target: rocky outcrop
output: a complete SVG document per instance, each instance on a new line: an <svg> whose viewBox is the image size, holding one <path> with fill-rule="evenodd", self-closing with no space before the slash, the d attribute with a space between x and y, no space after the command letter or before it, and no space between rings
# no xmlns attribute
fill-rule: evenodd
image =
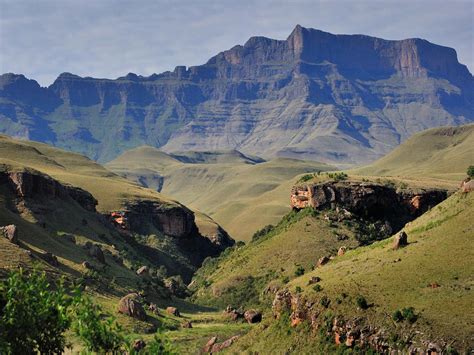
<svg viewBox="0 0 474 355"><path fill-rule="evenodd" d="M413 336L405 345L405 349L400 349L391 341L397 329L391 329L372 326L368 317L348 317L337 313L337 310L332 310L333 316L329 319L324 315L327 315L319 302L315 300L310 300L300 294L292 294L288 289L278 291L273 301L272 310L275 319L281 321L283 313L289 315L290 326L297 327L303 323L307 322L313 330L325 335L337 345L344 345L350 348L356 348L360 351L367 351L371 350L380 353L387 354L400 352L413 354L417 353L434 353L432 349L438 349L436 353L442 353L441 348L437 343L420 338L421 332L415 332L419 338L415 340Z"/></svg>
<svg viewBox="0 0 474 355"><path fill-rule="evenodd" d="M88 192L80 188L71 186L60 182L42 173L30 170L15 172L6 171L0 172L0 184L4 182L8 184L19 199L26 200L32 198L43 197L51 199L58 198L63 199L70 198L79 204L84 209L94 212L96 210L97 200Z"/></svg>
<svg viewBox="0 0 474 355"><path fill-rule="evenodd" d="M177 317L180 317L180 314L179 310L175 307L171 307L171 306L166 308L166 312L171 315L173 315Z"/></svg>
<svg viewBox="0 0 474 355"><path fill-rule="evenodd" d="M407 245L408 245L408 237L406 233L404 231L400 231L394 239L393 245L393 249L398 249Z"/></svg>
<svg viewBox="0 0 474 355"><path fill-rule="evenodd" d="M211 354L219 352L229 347L236 341L239 339L239 336L234 336L220 343L217 343L217 336L210 338L202 350L203 353L211 353Z"/></svg>
<svg viewBox="0 0 474 355"><path fill-rule="evenodd" d="M9 241L15 244L19 243L18 242L18 231L16 226L12 224L13 225L9 225L2 227L0 227L0 235L3 235L3 237L7 238Z"/></svg>
<svg viewBox="0 0 474 355"><path fill-rule="evenodd" d="M0 132L47 142L83 153L101 161L109 161L129 147L152 144L169 151L239 149L251 155L265 153L265 157L286 156L326 161L358 163L367 162L385 154L416 131L438 126L473 122L473 79L466 66L459 63L454 50L419 39L393 41L361 35L336 35L318 30L297 26L285 41L254 36L244 44L219 53L203 65L190 67L178 66L175 70L145 77L129 74L115 80L84 78L68 73L62 73L49 88L41 88L38 83L21 75L7 74L0 76L1 117ZM114 119L113 123L105 133L102 122ZM70 122L69 130L57 129L64 121ZM385 85L389 78L395 85Z"/></svg>
<svg viewBox="0 0 474 355"><path fill-rule="evenodd" d="M138 232L142 231L146 233L146 228L153 226L167 235L178 238L187 238L198 230L194 222L194 214L184 206L177 205L177 206L165 204L157 201L143 200L134 202L128 203L122 213L128 222L130 230Z"/></svg>
<svg viewBox="0 0 474 355"><path fill-rule="evenodd" d="M88 252L89 256L93 257L94 258L99 262L103 264L105 264L105 257L103 252L100 246L95 244L94 244L89 248Z"/></svg>
<svg viewBox="0 0 474 355"><path fill-rule="evenodd" d="M119 301L118 308L118 312L140 320L146 320L146 313L144 309L140 300L140 296L136 293L132 293L125 296Z"/></svg>
<svg viewBox="0 0 474 355"><path fill-rule="evenodd" d="M344 218L349 218L353 214L364 219L389 221L390 227L400 228L406 223L417 217L447 198L446 190L433 189L399 191L394 187L371 182L331 181L322 183L299 185L293 187L290 199L290 204L293 209L313 208L318 210L343 208ZM391 233L390 229L387 234Z"/></svg>
<svg viewBox="0 0 474 355"><path fill-rule="evenodd" d="M258 311L252 309L245 311L244 315L245 321L246 319L249 324L256 323L257 323L261 322L262 318L262 313Z"/></svg>

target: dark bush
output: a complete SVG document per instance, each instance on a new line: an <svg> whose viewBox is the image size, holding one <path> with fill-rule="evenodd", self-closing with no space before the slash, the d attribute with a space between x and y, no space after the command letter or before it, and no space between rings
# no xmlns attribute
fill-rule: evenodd
<svg viewBox="0 0 474 355"><path fill-rule="evenodd" d="M320 301L320 303L323 307L328 308L331 301L330 300L327 296L323 296Z"/></svg>
<svg viewBox="0 0 474 355"><path fill-rule="evenodd" d="M298 276L296 277L304 275L305 271L305 270L302 266L298 266L296 270L295 271L295 276Z"/></svg>
<svg viewBox="0 0 474 355"><path fill-rule="evenodd" d="M366 299L363 296L359 295L356 299L356 303L359 308L364 310L368 308L369 306Z"/></svg>

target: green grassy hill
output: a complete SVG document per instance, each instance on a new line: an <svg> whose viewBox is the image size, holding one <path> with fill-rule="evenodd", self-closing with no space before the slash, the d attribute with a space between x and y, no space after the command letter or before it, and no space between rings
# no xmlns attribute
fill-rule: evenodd
<svg viewBox="0 0 474 355"><path fill-rule="evenodd" d="M106 165L109 169L142 185L160 189L162 193L172 196L188 206L206 213L224 227L234 239L248 241L256 230L268 224L276 223L288 210L289 192L297 175L310 172L333 170L336 168L321 163L291 159L280 159L264 162L255 157L248 157L237 151L219 152L191 152L168 155L154 148L148 147L141 147L129 151Z"/></svg>
<svg viewBox="0 0 474 355"><path fill-rule="evenodd" d="M353 170L353 172L361 175L384 176L402 176L406 178L411 177L423 179L434 179L458 182L465 177L466 171L468 166L474 164L474 124L456 127L446 127L431 129L414 135L390 153L369 166Z"/></svg>
<svg viewBox="0 0 474 355"><path fill-rule="evenodd" d="M405 348L407 340L424 348L420 342L427 339L446 349L454 349L467 352L474 347L472 336L472 320L474 316L472 305L472 294L474 267L471 261L474 256L471 246L474 236L472 213L474 209L474 193L466 195L455 194L424 215L412 222L404 229L408 235L409 246L396 250L392 249L393 240L389 239L349 251L343 256L337 257L326 265L293 280L285 286L293 293L314 302L314 308L320 311L318 323L337 317L348 320L358 319L363 323L384 330L391 346ZM265 325L254 329L236 344L232 351L240 352L249 349L263 354L272 353L282 354L289 349L295 353L344 351L344 346L335 347L333 338L325 338L324 334L312 331L308 320L294 328L290 327L288 318L277 323L268 312ZM413 324L406 321L395 322L393 315L397 310L414 307L417 318ZM320 277L319 288L316 292L313 285L308 286L308 281L315 276ZM370 306L365 310L360 308L357 301L362 296ZM327 308L320 305L323 298L326 302Z"/></svg>

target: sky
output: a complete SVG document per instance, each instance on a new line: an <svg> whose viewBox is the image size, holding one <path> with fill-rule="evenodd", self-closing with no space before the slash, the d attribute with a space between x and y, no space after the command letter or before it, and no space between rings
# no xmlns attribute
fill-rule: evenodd
<svg viewBox="0 0 474 355"><path fill-rule="evenodd" d="M364 34L388 39L423 38L435 43L456 49L460 62L467 65L470 71L474 73L474 0L351 0L293 0L279 1L257 0L222 0L218 1L204 0L128 0L0 0L0 74L8 72L19 73L36 80L43 86L49 86L61 72L68 72L83 76L106 78L117 78L131 72L145 76L173 69L178 65L190 66L203 64L212 56L237 44L243 44L252 36L264 36L277 39L285 39L297 24L337 34Z"/></svg>

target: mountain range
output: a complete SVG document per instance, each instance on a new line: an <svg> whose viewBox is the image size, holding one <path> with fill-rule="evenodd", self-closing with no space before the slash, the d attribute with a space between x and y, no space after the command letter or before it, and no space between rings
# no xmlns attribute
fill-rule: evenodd
<svg viewBox="0 0 474 355"><path fill-rule="evenodd" d="M35 81L20 75L8 73L0 76L0 133L42 142L81 153L101 162L111 161L125 151L143 145L157 147L166 152L189 151L238 150L244 154L260 156L266 159L278 157L296 157L341 165L368 163L384 155L416 132L437 126L466 124L474 121L474 78L467 68L458 62L455 50L420 39L386 40L362 35L336 35L298 25L285 41L253 36L243 45L238 45L213 57L205 64L191 67L177 66L174 71L143 77L132 73L114 80L83 77L64 72L48 87L42 87Z"/></svg>

